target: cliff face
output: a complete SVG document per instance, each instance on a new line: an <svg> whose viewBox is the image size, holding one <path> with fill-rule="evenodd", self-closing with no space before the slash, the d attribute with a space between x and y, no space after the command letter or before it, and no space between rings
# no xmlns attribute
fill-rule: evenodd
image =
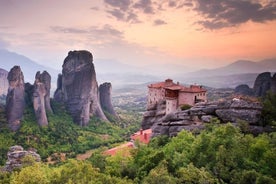
<svg viewBox="0 0 276 184"><path fill-rule="evenodd" d="M46 111L51 112L52 112L51 106L50 103L50 89L51 77L45 70L41 75L40 72L37 72L33 88L33 104L34 110L38 124L41 126L47 126L48 124L47 116L46 115Z"/></svg>
<svg viewBox="0 0 276 184"><path fill-rule="evenodd" d="M264 72L266 73L262 73L258 75L255 81L253 89L254 91L254 95L257 96L265 96L266 92L271 89L271 73L269 72Z"/></svg>
<svg viewBox="0 0 276 184"><path fill-rule="evenodd" d="M101 108L99 101L99 97L98 86L93 61L93 57L91 53L87 51L70 51L64 61L63 66L62 75L61 87L61 92L59 86L56 92L55 98L61 97L67 108L69 112L73 118L74 122L82 126L87 126L90 119L90 116L94 115L102 119L107 120Z"/></svg>
<svg viewBox="0 0 276 184"><path fill-rule="evenodd" d="M8 73L9 72L5 70L0 68L0 95L6 95L8 91L9 85L9 83L7 79Z"/></svg>
<svg viewBox="0 0 276 184"><path fill-rule="evenodd" d="M6 109L7 119L10 129L14 131L18 130L20 126L21 120L22 119L25 105L24 92L24 77L20 67L18 66L14 66L10 71L8 74L9 87L7 96L6 101Z"/></svg>
<svg viewBox="0 0 276 184"><path fill-rule="evenodd" d="M230 122L235 124L242 120L246 121L253 132L251 133L256 133L256 131L262 131L258 125L261 119L262 105L258 102L252 102L241 99L233 99L233 100L213 102L209 103L199 103L190 109L182 111L177 111L173 113L167 114L164 113L164 108L161 102L154 107L149 109L145 112L144 117L142 123L142 128L145 129L152 128L153 136L162 135L174 136L183 129L191 131L195 131L203 129L205 125L205 123L209 123L212 118L217 118L224 123Z"/></svg>
<svg viewBox="0 0 276 184"><path fill-rule="evenodd" d="M111 83L105 82L107 83L104 83L99 86L100 102L102 109L112 115L116 117L117 117L117 115L115 111L111 102L111 91L112 87Z"/></svg>

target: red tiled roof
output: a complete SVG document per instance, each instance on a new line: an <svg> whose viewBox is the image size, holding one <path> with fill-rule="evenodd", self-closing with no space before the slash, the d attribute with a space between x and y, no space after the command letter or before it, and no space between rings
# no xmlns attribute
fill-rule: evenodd
<svg viewBox="0 0 276 184"><path fill-rule="evenodd" d="M131 134L131 139L135 141L136 140L140 141L142 143L148 144L150 140L152 132L152 130L150 129L146 129L148 130L141 130L137 132L132 135Z"/></svg>
<svg viewBox="0 0 276 184"><path fill-rule="evenodd" d="M197 93L206 92L207 90L201 87L202 86L194 85L189 86L191 87L186 87L182 85L173 83L172 80L168 79L164 82L161 82L148 85L149 88L162 88L172 90L176 90L184 92L193 93Z"/></svg>
<svg viewBox="0 0 276 184"><path fill-rule="evenodd" d="M160 83L156 83L148 85L149 88L161 88L165 87L165 82L158 82Z"/></svg>

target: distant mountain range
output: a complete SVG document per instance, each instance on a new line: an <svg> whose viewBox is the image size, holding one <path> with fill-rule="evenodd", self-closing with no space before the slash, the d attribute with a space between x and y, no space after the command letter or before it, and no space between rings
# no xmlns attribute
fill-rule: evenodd
<svg viewBox="0 0 276 184"><path fill-rule="evenodd" d="M229 87L234 88L241 84L246 84L252 87L256 78L259 73L265 72L269 72L276 73L276 58L272 59L268 59L257 62L250 61L246 60L240 60L230 64L226 66L213 69L207 69L201 70L194 72L187 73L180 76L176 76L176 79L184 83L196 83L212 87L220 88L223 87Z"/></svg>
<svg viewBox="0 0 276 184"><path fill-rule="evenodd" d="M18 65L20 66L22 71L23 71L24 77L25 82L30 82L31 84L34 83L36 72L39 71L43 72L45 69L51 75L52 79L52 83L56 83L58 74L60 72L54 69L40 65L36 62L25 56L12 52L5 50L1 50L0 48L0 68L10 71L10 70L13 66Z"/></svg>
<svg viewBox="0 0 276 184"><path fill-rule="evenodd" d="M239 60L226 66L218 68L212 69L208 69L200 70L195 72L189 73L186 75L193 76L203 77L218 76L222 76L238 74L254 73L271 72L275 72L276 70L276 58L272 58L274 59L268 59L257 62L250 61L246 60Z"/></svg>
<svg viewBox="0 0 276 184"><path fill-rule="evenodd" d="M268 59L256 62L245 60L240 60L223 67L212 69L206 69L190 72L191 68L179 65L167 64L169 65L150 65L143 67L136 67L129 64L125 64L115 60L94 59L95 68L99 84L107 81L112 83L114 88L121 88L130 85L142 84L150 82L162 81L167 78L171 78L182 83L190 84L197 83L207 86L220 88L221 87L231 87L233 88L240 84L247 84L252 86L257 75L260 73L268 71L272 72L276 72L276 58ZM25 77L25 81L28 82L33 83L37 71L48 71L52 77L52 90L56 89L56 82L58 73L61 73L62 67L58 70L43 66L25 56L5 50L0 50L0 67L8 71L15 65L20 65Z"/></svg>

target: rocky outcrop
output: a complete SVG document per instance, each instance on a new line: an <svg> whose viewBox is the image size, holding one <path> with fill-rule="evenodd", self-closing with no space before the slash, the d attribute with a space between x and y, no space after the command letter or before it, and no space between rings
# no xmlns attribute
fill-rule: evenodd
<svg viewBox="0 0 276 184"><path fill-rule="evenodd" d="M64 96L62 90L62 74L60 74L58 75L57 84L57 88L54 94L54 100L58 102L62 103L64 99Z"/></svg>
<svg viewBox="0 0 276 184"><path fill-rule="evenodd" d="M253 89L251 89L248 85L244 84L237 86L234 91L236 94L251 96L255 95L254 94Z"/></svg>
<svg viewBox="0 0 276 184"><path fill-rule="evenodd" d="M59 95L63 98L62 100L65 104L68 111L71 115L75 123L81 126L87 126L91 116L95 115L101 119L107 120L101 108L99 100L98 83L97 85L96 75L93 62L93 57L91 53L87 51L70 51L65 59L63 64L61 88L62 91L56 91L56 99ZM60 88L56 89L60 90Z"/></svg>
<svg viewBox="0 0 276 184"><path fill-rule="evenodd" d="M45 93L44 99L45 103L45 107L46 111L51 112L53 112L51 107L50 100L50 96L51 82L51 78L50 74L46 71L43 71L43 73L37 72L36 75L35 79L35 83L42 83L44 86L46 94Z"/></svg>
<svg viewBox="0 0 276 184"><path fill-rule="evenodd" d="M52 112L52 110L50 104L50 88L51 78L49 74L45 71L41 74L38 72L37 71L36 76L33 89L33 105L35 114L37 121L37 123L41 126L47 126L48 124L47 116L46 115L46 111Z"/></svg>
<svg viewBox="0 0 276 184"><path fill-rule="evenodd" d="M9 86L9 83L7 79L8 73L9 72L5 70L0 68L0 96L3 95L7 95L8 90Z"/></svg>
<svg viewBox="0 0 276 184"><path fill-rule="evenodd" d="M266 93L269 89L270 91L271 85L271 73L269 72L266 72L259 74L256 79L254 85L253 89L254 91L255 96L265 96Z"/></svg>
<svg viewBox="0 0 276 184"><path fill-rule="evenodd" d="M161 118L165 116L166 112L166 102L167 101L163 100L153 105L151 105L147 107L147 111L144 113L143 118L141 125L142 129L146 130L144 129L154 128L156 125L161 119Z"/></svg>
<svg viewBox="0 0 276 184"><path fill-rule="evenodd" d="M142 128L145 129L152 128L153 136L162 135L175 136L178 132L184 129L191 131L198 131L204 128L205 123L210 123L212 118L218 118L223 123L230 122L236 124L241 120L248 122L248 126L257 126L261 121L261 116L262 106L259 102L255 102L242 99L235 99L224 101L211 102L205 103L199 103L190 109L182 111L178 111L169 114L161 113L160 109L155 107L147 111L144 115L142 123ZM157 112L159 112L160 116L157 116ZM166 109L163 106L162 109Z"/></svg>
<svg viewBox="0 0 276 184"><path fill-rule="evenodd" d="M235 88L235 93L238 94L243 95L260 97L264 97L268 91L271 91L272 93L276 93L276 72L271 78L271 73L269 72L265 72L258 75L254 83L253 89L249 88L249 86L244 84L240 85Z"/></svg>
<svg viewBox="0 0 276 184"><path fill-rule="evenodd" d="M104 83L99 86L100 102L102 109L108 113L114 116L115 117L117 117L117 115L112 104L111 99L111 91L112 87L111 83L105 82L107 83Z"/></svg>
<svg viewBox="0 0 276 184"><path fill-rule="evenodd" d="M14 169L21 168L24 163L24 159L26 156L30 156L33 157L34 161L39 162L41 161L41 159L40 155L36 153L36 150L32 149L33 150L25 151L23 148L23 147L17 145L10 147L10 148L7 154L8 158L6 164L3 169L5 171L12 172Z"/></svg>
<svg viewBox="0 0 276 184"><path fill-rule="evenodd" d="M273 77L271 79L271 89L269 89L273 92L271 93L275 93L276 95L276 73L274 73Z"/></svg>
<svg viewBox="0 0 276 184"><path fill-rule="evenodd" d="M24 110L25 105L24 94L24 77L20 67L18 66L14 66L10 71L8 74L9 87L8 92L6 99L6 110L8 125L11 130L15 131L19 129Z"/></svg>

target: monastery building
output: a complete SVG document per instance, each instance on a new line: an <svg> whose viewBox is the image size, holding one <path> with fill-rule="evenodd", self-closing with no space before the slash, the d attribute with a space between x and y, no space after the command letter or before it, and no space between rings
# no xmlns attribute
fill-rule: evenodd
<svg viewBox="0 0 276 184"><path fill-rule="evenodd" d="M207 90L202 87L203 86L195 85L191 85L190 87L186 87L178 83L174 83L172 79L168 79L163 82L156 83L148 85L148 100L147 105L148 107L153 105L162 100L166 100L166 114L175 111L180 107L185 104L191 105L192 106L199 102L206 102L207 100Z"/></svg>

